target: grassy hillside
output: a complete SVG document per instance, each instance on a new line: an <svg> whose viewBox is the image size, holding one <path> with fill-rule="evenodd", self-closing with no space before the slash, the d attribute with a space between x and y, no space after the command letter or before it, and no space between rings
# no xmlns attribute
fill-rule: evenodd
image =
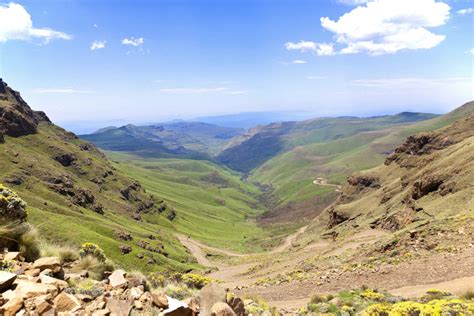
<svg viewBox="0 0 474 316"><path fill-rule="evenodd" d="M435 115L418 113L401 113L397 115L366 118L345 117L335 118L322 118L298 122L289 122L275 123L268 125L254 128L244 135L236 139L226 148L221 152L217 158L218 161L236 170L244 172L248 172L260 166L270 159L278 155L293 149L298 146L302 146L317 143L329 142L339 139L348 137L358 133L381 130L389 127L417 122L435 117Z"/></svg>
<svg viewBox="0 0 474 316"><path fill-rule="evenodd" d="M29 221L39 229L42 237L56 243L63 243L78 246L86 241L98 244L112 260L125 268L152 271L169 269L178 270L187 270L197 267L195 260L175 237L175 233L191 234L197 239L237 251L247 251L250 246L258 250L254 243L264 234L250 219L264 210L257 203L258 188L240 181L240 175L206 162L192 161L186 162L166 160L158 164L153 161L129 165L113 163L93 145L50 123L45 114L32 111L16 92L0 81L0 112L5 113L0 119L0 182L12 188L28 205ZM131 246L132 252L127 254L121 253L120 246Z"/></svg>
<svg viewBox="0 0 474 316"><path fill-rule="evenodd" d="M219 247L248 252L259 251L267 233L261 228L257 227L252 219L264 211L258 200L261 193L257 186L240 180L241 175L229 169L218 166L208 161L203 161L180 159L164 159L142 158L133 155L114 152L106 153L115 163L116 168L140 181L149 193L161 196L176 210L179 215L173 223L173 227L180 233L185 234Z"/></svg>
<svg viewBox="0 0 474 316"><path fill-rule="evenodd" d="M309 199L320 197L323 198L334 189L313 184L313 180L318 177L323 177L336 184L343 184L348 176L353 172L369 169L382 163L387 155L397 146L402 143L407 136L417 132L433 130L448 125L474 111L474 103L470 102L446 115L408 125L398 125L390 126L390 122L400 122L400 117L404 117L408 114L401 114L397 116L376 118L376 122L371 122L372 126L378 126L375 124L387 124L388 128L352 134L335 140L319 142L298 146L269 160L252 172L250 179L262 183L272 184L281 206L290 203L297 204ZM324 140L325 136L315 135L313 139L317 137ZM339 124L331 128L343 128ZM294 205L294 209L300 209L299 205Z"/></svg>
<svg viewBox="0 0 474 316"><path fill-rule="evenodd" d="M350 177L338 202L316 221L311 226L307 233L312 234L330 229L337 235L344 235L350 232L349 227L359 227L357 229L380 228L394 232L393 243L380 250L384 252L389 250L416 247L416 251L431 250L436 247L457 247L470 242L463 235L463 231L472 225L474 210L474 155L474 114L469 114L469 106L466 106L445 118L445 122L455 117L459 114L468 116L458 120L452 124L432 132L422 132L410 137L391 154L387 158L383 164L372 169L357 173ZM423 242L415 245L409 240L423 236Z"/></svg>

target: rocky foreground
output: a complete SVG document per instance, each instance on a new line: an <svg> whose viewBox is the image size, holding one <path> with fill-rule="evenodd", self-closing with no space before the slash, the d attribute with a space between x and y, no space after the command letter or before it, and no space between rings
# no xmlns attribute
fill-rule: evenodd
<svg viewBox="0 0 474 316"><path fill-rule="evenodd" d="M130 315L167 315L171 316L204 315L242 315L247 314L244 301L232 295L215 283L207 284L194 296L182 301L171 297L162 292L149 289L146 279L138 276L129 275L121 269L106 273L107 277L101 281L96 281L90 278L87 270L77 273L71 272L76 263L62 265L58 257L44 257L32 262L25 262L18 252L11 252L3 254L2 262L9 267L5 270L0 271L0 314L5 316L14 315ZM247 306L254 304L251 300L245 300Z"/></svg>

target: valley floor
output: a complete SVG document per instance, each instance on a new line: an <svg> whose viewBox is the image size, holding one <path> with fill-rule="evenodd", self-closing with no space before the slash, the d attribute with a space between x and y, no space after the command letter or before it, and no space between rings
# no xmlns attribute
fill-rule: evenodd
<svg viewBox="0 0 474 316"><path fill-rule="evenodd" d="M235 291L242 296L261 297L284 312L290 313L307 304L313 294L327 294L359 288L365 285L405 297L419 297L429 289L434 288L459 294L474 290L474 247L470 247L461 252L451 253L439 253L397 264L385 264L374 267L363 267L351 269L344 268L342 264L344 256L376 242L388 235L382 230L369 230L358 233L341 241L320 241L309 244L303 247L299 246L297 240L307 227L303 227L300 231L290 236L278 247L268 253L243 255L209 247L184 236L180 236L181 241L197 259L200 264L215 269L209 276L223 282L223 286ZM304 265L320 256L327 259L321 259L320 273L305 276ZM219 260L212 259L216 253L226 256L224 260L218 256ZM328 265L327 258L331 258Z"/></svg>

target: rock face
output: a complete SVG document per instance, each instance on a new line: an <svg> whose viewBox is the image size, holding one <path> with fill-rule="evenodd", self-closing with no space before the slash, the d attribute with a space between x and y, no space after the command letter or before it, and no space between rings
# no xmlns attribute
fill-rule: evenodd
<svg viewBox="0 0 474 316"><path fill-rule="evenodd" d="M3 135L7 135L13 137L17 137L36 133L38 124L40 121L51 122L44 112L34 112L21 97L19 92L13 90L0 78L0 141L3 141Z"/></svg>

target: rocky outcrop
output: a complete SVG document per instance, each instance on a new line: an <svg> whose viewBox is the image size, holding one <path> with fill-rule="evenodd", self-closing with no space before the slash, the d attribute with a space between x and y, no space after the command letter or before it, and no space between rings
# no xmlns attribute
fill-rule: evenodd
<svg viewBox="0 0 474 316"><path fill-rule="evenodd" d="M347 180L348 184L355 187L362 188L378 188L380 187L380 183L379 179L373 176L349 176Z"/></svg>
<svg viewBox="0 0 474 316"><path fill-rule="evenodd" d="M0 78L0 141L3 141L3 135L7 135L13 137L17 137L36 133L38 124L40 122L51 122L44 112L34 112L22 98L19 92L13 90Z"/></svg>
<svg viewBox="0 0 474 316"><path fill-rule="evenodd" d="M474 136L474 114L472 114L467 117L456 122L443 129L431 132L425 132L410 136L407 139L403 144L396 148L394 152L386 158L385 165L389 165L393 162L397 162L402 167L416 167L408 158L411 156L421 156L430 154L436 151L444 149L465 139Z"/></svg>

